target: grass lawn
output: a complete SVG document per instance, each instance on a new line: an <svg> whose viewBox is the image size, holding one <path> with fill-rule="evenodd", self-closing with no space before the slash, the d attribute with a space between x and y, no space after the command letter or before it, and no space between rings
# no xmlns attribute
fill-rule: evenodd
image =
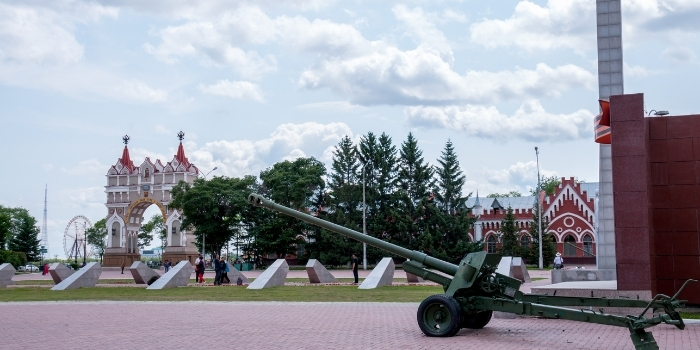
<svg viewBox="0 0 700 350"><path fill-rule="evenodd" d="M534 277L536 278L531 278L532 283L533 282L547 279L548 278Z"/></svg>
<svg viewBox="0 0 700 350"><path fill-rule="evenodd" d="M685 319L700 319L700 312L680 312L681 317Z"/></svg>
<svg viewBox="0 0 700 350"><path fill-rule="evenodd" d="M144 288L128 287L101 287L85 288L63 291L52 291L47 288L38 287L8 288L0 291L0 302L27 301L103 300L120 301L285 301L308 302L419 302L431 295L443 293L443 289L438 286L403 286L385 287L369 290L360 290L355 286L288 286L257 290L248 290L243 287L215 287L184 287L160 290L148 290Z"/></svg>
<svg viewBox="0 0 700 350"><path fill-rule="evenodd" d="M97 283L100 284L135 284L134 279L99 279ZM54 285L53 280L24 280L22 281L16 281L16 285ZM308 278L287 278L286 282L306 283L310 282ZM338 282L343 283L351 283L355 280L352 278L337 278ZM393 281L397 283L406 283L408 279L404 278L394 278ZM212 278L208 278L206 282L210 283L213 281ZM195 283L195 279L190 279L190 283ZM362 283L364 279L360 277L359 282ZM251 282L255 280L255 278L250 278L249 281ZM236 282L232 280L232 284Z"/></svg>

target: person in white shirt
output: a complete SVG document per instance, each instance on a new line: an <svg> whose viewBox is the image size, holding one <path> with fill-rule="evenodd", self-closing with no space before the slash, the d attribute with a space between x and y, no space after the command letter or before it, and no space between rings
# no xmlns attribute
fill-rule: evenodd
<svg viewBox="0 0 700 350"><path fill-rule="evenodd" d="M554 268L557 269L562 269L563 267L563 261L564 261L561 255L562 254L558 252L557 251L556 256L554 259Z"/></svg>

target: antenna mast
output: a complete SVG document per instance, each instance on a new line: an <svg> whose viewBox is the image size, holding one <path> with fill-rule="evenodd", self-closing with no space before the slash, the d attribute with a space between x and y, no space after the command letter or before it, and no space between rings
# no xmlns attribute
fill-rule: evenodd
<svg viewBox="0 0 700 350"><path fill-rule="evenodd" d="M47 186L46 184L45 191L45 198L43 216L42 237L41 239L43 247L40 247L48 251L48 242L47 221Z"/></svg>

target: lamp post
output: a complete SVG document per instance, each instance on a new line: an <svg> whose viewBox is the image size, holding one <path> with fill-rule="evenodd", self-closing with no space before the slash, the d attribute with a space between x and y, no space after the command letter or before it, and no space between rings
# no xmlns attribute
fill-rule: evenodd
<svg viewBox="0 0 700 350"><path fill-rule="evenodd" d="M542 229L542 225L541 221L542 211L541 207L543 203L540 202L541 182L539 164L539 154L538 147L535 147L537 168L538 187L537 185L538 190L536 194L537 198L538 216L538 239L539 245L538 243L539 252L538 267L541 271L543 268L543 252Z"/></svg>
<svg viewBox="0 0 700 350"><path fill-rule="evenodd" d="M202 245L202 254L203 258L206 258L205 243L205 235L203 232L202 237L203 240ZM214 167L213 169L208 172L203 176L206 181L206 177L212 172L218 169L218 167Z"/></svg>
<svg viewBox="0 0 700 350"><path fill-rule="evenodd" d="M363 192L363 234L367 235L366 228L366 207L365 186L365 169L364 164L362 170ZM363 270L367 270L366 243L363 242Z"/></svg>

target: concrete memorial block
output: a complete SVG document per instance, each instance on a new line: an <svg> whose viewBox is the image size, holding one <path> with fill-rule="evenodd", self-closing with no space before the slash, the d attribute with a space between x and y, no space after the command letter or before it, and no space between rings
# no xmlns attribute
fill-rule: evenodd
<svg viewBox="0 0 700 350"><path fill-rule="evenodd" d="M391 286L395 269L395 265L392 258L386 257L381 260L365 279L362 283L357 289L372 289L383 286Z"/></svg>
<svg viewBox="0 0 700 350"><path fill-rule="evenodd" d="M49 268L49 272L55 284L59 284L74 273L74 271L61 263L52 263Z"/></svg>
<svg viewBox="0 0 700 350"><path fill-rule="evenodd" d="M187 286L194 270L194 268L187 259L179 262L176 266L172 268L166 273L145 289L150 290L157 290L169 288L173 288L183 286Z"/></svg>
<svg viewBox="0 0 700 350"><path fill-rule="evenodd" d="M285 282L289 269L289 267L285 259L278 259L246 288L248 289L260 289L278 286L283 286Z"/></svg>
<svg viewBox="0 0 700 350"><path fill-rule="evenodd" d="M229 268L228 277L231 282L229 283L234 284L235 284L239 277L241 278L242 282L242 284L248 284L250 283L247 277L245 276L238 270L229 263L227 261L226 265L227 264Z"/></svg>
<svg viewBox="0 0 700 350"><path fill-rule="evenodd" d="M159 278L160 276L158 273L149 267L141 261L136 261L131 265L130 270L136 284L146 284L154 277Z"/></svg>
<svg viewBox="0 0 700 350"><path fill-rule="evenodd" d="M525 264L521 257L513 257L512 259L511 272L511 276L519 280L524 283L532 283L531 278L528 272Z"/></svg>
<svg viewBox="0 0 700 350"><path fill-rule="evenodd" d="M551 280L552 284L567 282L586 281L613 281L617 280L616 271L614 270L594 270L578 269L556 270L557 269L551 271Z"/></svg>
<svg viewBox="0 0 700 350"><path fill-rule="evenodd" d="M496 271L494 272L507 276L512 277L511 274L511 269L513 257L509 256L503 256L501 259Z"/></svg>
<svg viewBox="0 0 700 350"><path fill-rule="evenodd" d="M409 283L420 283L424 282L424 279L422 278L407 272L406 271L407 281Z"/></svg>
<svg viewBox="0 0 700 350"><path fill-rule="evenodd" d="M310 283L338 283L337 279L316 259L311 259L307 262L306 269Z"/></svg>
<svg viewBox="0 0 700 350"><path fill-rule="evenodd" d="M68 277L64 279L58 284L51 288L51 290L62 290L75 289L83 287L94 287L96 284L102 272L102 268L100 264L96 262L86 263L86 266L85 266L76 271Z"/></svg>
<svg viewBox="0 0 700 350"><path fill-rule="evenodd" d="M9 263L4 263L0 265L0 288L4 288L8 285L14 284L12 280L12 278L14 275L16 271L13 266Z"/></svg>

